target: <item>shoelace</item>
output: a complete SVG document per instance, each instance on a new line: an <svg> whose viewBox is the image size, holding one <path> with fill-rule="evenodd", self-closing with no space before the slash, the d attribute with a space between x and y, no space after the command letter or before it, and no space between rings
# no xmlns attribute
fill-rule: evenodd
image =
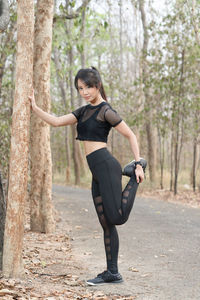
<svg viewBox="0 0 200 300"><path fill-rule="evenodd" d="M107 273L107 271L105 271L97 275L97 277L101 277Z"/></svg>

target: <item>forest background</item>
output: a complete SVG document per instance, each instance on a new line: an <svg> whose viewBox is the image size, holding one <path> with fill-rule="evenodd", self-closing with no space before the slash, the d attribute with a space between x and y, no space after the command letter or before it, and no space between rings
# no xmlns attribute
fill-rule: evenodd
<svg viewBox="0 0 200 300"><path fill-rule="evenodd" d="M200 99L199 88L200 38L199 33L200 5L198 0L147 1L143 0L79 0L24 0L14 1L0 0L0 269L5 277L19 277L23 275L23 250L27 251L32 236L33 248L36 244L34 232L41 233L37 236L44 243L48 237L52 237L52 248L57 237L55 212L52 203L52 182L70 185L74 184L89 187L91 179L84 155L82 143L75 140L76 134L75 127L51 128L30 111L30 103L28 98L34 85L37 105L56 116L66 114L85 104L74 89L74 76L80 68L94 66L98 68L101 74L109 102L136 134L140 145L141 155L147 159L148 167L146 179L139 190L168 190L171 197L179 192L184 196L183 190L187 188L187 194L200 201ZM108 146L110 150L118 159L122 166L133 159L128 142L113 129L110 134ZM23 247L24 232L28 239ZM66 242L66 236L62 234L61 239ZM32 274L34 279L35 266Z"/></svg>
<svg viewBox="0 0 200 300"><path fill-rule="evenodd" d="M146 180L142 189L152 188L165 189L178 193L178 189L200 190L200 174L199 170L200 160L199 142L200 126L199 66L200 48L199 30L200 8L199 2L194 0L152 1L121 0L117 1L105 0L87 1L87 5L75 16L70 17L70 13L80 7L81 1L57 1L54 7L52 52L51 57L51 112L56 115L62 115L70 112L79 106L85 104L74 89L73 82L76 72L82 67L94 66L99 69L109 101L136 134L140 145L141 155L148 160L148 168ZM16 58L16 24L17 14L15 1L10 0L10 21L6 31L2 32L0 36L0 163L1 173L5 183L8 179L12 114L14 94ZM53 181L67 184L90 185L90 178L83 152L82 144L75 141L75 130L66 127L58 128L51 127L51 148L53 167ZM109 149L119 160L122 165L133 159L128 142L116 133L113 128L109 140Z"/></svg>

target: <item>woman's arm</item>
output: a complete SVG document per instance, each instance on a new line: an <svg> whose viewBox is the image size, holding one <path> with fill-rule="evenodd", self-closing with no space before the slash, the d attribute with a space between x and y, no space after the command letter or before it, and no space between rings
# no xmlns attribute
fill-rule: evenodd
<svg viewBox="0 0 200 300"><path fill-rule="evenodd" d="M123 121L119 123L115 128L117 131L128 139L131 147L131 149L134 155L136 161L138 161L140 160L139 147L137 141L137 139L135 135L129 127L129 126ZM144 173L142 167L139 165L137 165L136 168L136 178L138 183L143 181L144 177Z"/></svg>
<svg viewBox="0 0 200 300"><path fill-rule="evenodd" d="M44 111L36 105L34 94L34 92L33 90L31 97L30 95L29 99L31 102L32 108L33 110L37 115L39 117L47 123L55 127L69 125L75 124L77 121L76 117L71 113L69 114L58 117L52 115Z"/></svg>

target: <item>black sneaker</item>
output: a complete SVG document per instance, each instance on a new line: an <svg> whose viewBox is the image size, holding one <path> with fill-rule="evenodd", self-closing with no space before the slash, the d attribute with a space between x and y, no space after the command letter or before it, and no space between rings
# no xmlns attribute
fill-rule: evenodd
<svg viewBox="0 0 200 300"><path fill-rule="evenodd" d="M90 285L97 285L107 283L118 283L123 282L122 275L121 277L120 273L113 274L108 270L102 273L98 274L94 279L87 280L87 284Z"/></svg>
<svg viewBox="0 0 200 300"><path fill-rule="evenodd" d="M124 167L122 174L123 175L130 177L134 174L135 166L135 160L133 160ZM141 164L144 172L145 174L145 170L147 165L147 161L145 159L141 158L140 161Z"/></svg>

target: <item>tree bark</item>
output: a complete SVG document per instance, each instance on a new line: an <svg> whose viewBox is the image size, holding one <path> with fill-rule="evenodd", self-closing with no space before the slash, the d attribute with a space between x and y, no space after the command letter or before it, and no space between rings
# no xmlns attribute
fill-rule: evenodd
<svg viewBox="0 0 200 300"><path fill-rule="evenodd" d="M49 125L40 119L33 113L31 121L31 190L30 194L31 212L30 220L31 230L40 232L49 233L55 231L55 224L53 216L52 197L52 164L50 142L50 130ZM43 110L49 112L50 110L50 67L52 38L52 29L54 5L54 0L38 0L37 7L35 30L34 53L34 77L33 75L36 102Z"/></svg>
<svg viewBox="0 0 200 300"><path fill-rule="evenodd" d="M22 263L22 250L24 227L24 210L27 185L28 159L29 134L30 112L30 104L28 100L32 85L33 55L33 43L34 21L34 1L22 0L18 2L17 17L17 50L16 73L16 79L14 103L13 109L11 143L10 158L9 183L7 207L5 230L4 237L3 262L3 272L6 277L18 277L22 275L23 268Z"/></svg>
<svg viewBox="0 0 200 300"><path fill-rule="evenodd" d="M2 180L1 169L0 172L0 270L2 270L2 266L3 248L4 232L5 226L6 208L4 193Z"/></svg>
<svg viewBox="0 0 200 300"><path fill-rule="evenodd" d="M5 31L7 27L9 22L10 17L9 16L9 5L8 0L0 0L0 32Z"/></svg>

